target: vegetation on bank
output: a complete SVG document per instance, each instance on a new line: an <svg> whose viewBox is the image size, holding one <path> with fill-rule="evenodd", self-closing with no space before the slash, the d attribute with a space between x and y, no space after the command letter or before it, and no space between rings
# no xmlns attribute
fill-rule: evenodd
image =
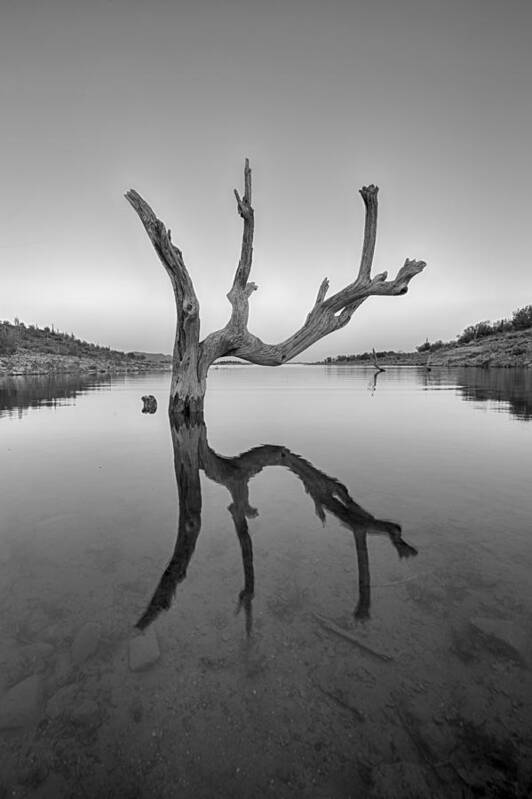
<svg viewBox="0 0 532 799"><path fill-rule="evenodd" d="M532 333L532 305L528 305L514 311L511 319L502 319L495 322L484 321L468 326L457 336L456 341L448 341L436 340L431 342L427 339L424 343L416 347L416 352L406 352L390 350L375 352L379 360L398 362L419 363L425 362L429 356L436 353L443 355L451 350L470 351L477 353L478 349L469 345L480 344L482 350L489 351L490 345L494 345L497 349L501 349L499 343L519 337L520 332L525 334L524 339L528 338L527 333ZM329 364L340 364L358 362L373 362L374 356L372 352L365 352L359 354L341 355L326 358L322 363ZM518 357L529 353L529 345L525 342L521 345L515 343L505 355Z"/></svg>
<svg viewBox="0 0 532 799"><path fill-rule="evenodd" d="M30 353L37 353L78 357L83 358L101 358L112 361L121 361L127 359L133 362L145 360L145 355L133 352L126 353L103 346L98 345L76 338L73 333L68 334L54 329L54 326L41 328L35 325L27 325L16 318L13 323L6 321L0 322L0 356L9 356L15 354L20 348Z"/></svg>
<svg viewBox="0 0 532 799"><path fill-rule="evenodd" d="M428 339L421 345L416 348L418 352L434 352L444 347L448 348L462 344L466 344L479 339L498 334L524 330L532 328L532 305L528 305L514 311L511 319L504 318L495 322L483 321L466 327L462 333L457 336L457 341L445 342L438 340L431 343Z"/></svg>
<svg viewBox="0 0 532 799"><path fill-rule="evenodd" d="M8 321L0 322L0 375L51 375L59 373L104 373L157 370L171 368L171 356L159 353L123 352L88 342L75 337L72 333L68 334L55 330L54 326L41 328L35 325L27 325L15 318L13 323Z"/></svg>

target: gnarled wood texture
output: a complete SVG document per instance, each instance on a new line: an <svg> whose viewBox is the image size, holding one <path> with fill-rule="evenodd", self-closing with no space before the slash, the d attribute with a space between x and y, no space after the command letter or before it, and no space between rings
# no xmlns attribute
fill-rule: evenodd
<svg viewBox="0 0 532 799"><path fill-rule="evenodd" d="M360 266L355 280L328 298L329 281L325 277L318 290L315 302L301 327L286 340L276 344L267 344L248 331L249 297L258 287L249 279L252 262L254 227L251 170L246 158L244 172L244 193L242 197L235 191L238 212L244 221L241 254L232 285L227 295L232 308L230 319L224 328L208 335L203 341L199 341L199 304L180 250L172 243L170 233L139 194L134 189L127 192L126 197L139 216L162 263L169 275L174 289L177 309L177 325L173 359L173 376L171 388L170 407L173 413L185 418L202 417L207 371L216 359L226 356L237 357L252 363L272 366L281 365L300 354L323 337L345 326L350 320L355 310L370 296L393 296L405 294L412 279L424 269L426 262L407 259L394 280L387 280L387 271L371 277L371 271L377 231L378 188L372 184L359 190L366 209L364 238Z"/></svg>

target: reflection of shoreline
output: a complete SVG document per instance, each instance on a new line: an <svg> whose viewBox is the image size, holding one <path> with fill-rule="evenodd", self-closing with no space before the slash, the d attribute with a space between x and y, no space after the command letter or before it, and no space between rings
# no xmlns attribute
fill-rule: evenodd
<svg viewBox="0 0 532 799"><path fill-rule="evenodd" d="M382 377L382 383L392 377L394 383L401 382L412 383L414 374L418 383L429 390L441 387L457 389L457 394L463 401L484 403L491 402L498 403L516 419L527 421L532 420L532 369L520 368L485 369L477 367L440 367L431 362L430 370L418 366L394 365L386 365L387 375ZM350 364L338 365L334 364L323 367L326 374L347 380L352 379L352 374L367 375L373 379L375 368L367 364Z"/></svg>
<svg viewBox="0 0 532 799"><path fill-rule="evenodd" d="M100 386L110 386L113 381L113 375L83 375L79 374L71 374L4 377L0 378L0 416L5 415L11 416L17 413L20 418L26 409L45 406L52 407L71 404L77 396Z"/></svg>
<svg viewBox="0 0 532 799"><path fill-rule="evenodd" d="M520 420L527 421L532 420L532 370L519 368L513 369L488 370L477 368L458 368L449 370L443 370L435 369L424 377L424 384L430 387L444 384L454 383L461 399L467 402L477 402L482 403L493 402L504 406L512 416Z"/></svg>
<svg viewBox="0 0 532 799"><path fill-rule="evenodd" d="M471 374L469 370L461 369L458 376L459 386L462 398L467 401L477 401L482 402L493 401L507 404L510 414L518 419L528 421L532 420L532 371L523 369L507 370L487 373L483 370L475 370L475 374Z"/></svg>
<svg viewBox="0 0 532 799"><path fill-rule="evenodd" d="M401 558L413 556L418 552L402 538L401 527L397 523L378 519L354 502L345 486L284 446L272 445L257 446L235 457L221 457L208 445L206 424L179 424L171 418L171 430L174 452L174 463L179 501L178 533L174 552L144 613L136 625L140 630L147 628L162 611L170 608L177 586L185 579L201 528L202 497L201 493L200 470L212 481L226 487L232 498L228 510L232 518L241 550L244 575L244 587L239 596L239 607L245 608L246 628L250 634L252 623L252 601L255 591L255 584L252 541L249 532L248 520L255 518L259 511L249 505L249 481L268 466L281 466L293 473L301 482L314 504L316 515L325 524L327 511L353 533L358 571L358 603L354 614L357 619L368 619L371 602L369 556L367 544L367 534L378 534L387 536Z"/></svg>

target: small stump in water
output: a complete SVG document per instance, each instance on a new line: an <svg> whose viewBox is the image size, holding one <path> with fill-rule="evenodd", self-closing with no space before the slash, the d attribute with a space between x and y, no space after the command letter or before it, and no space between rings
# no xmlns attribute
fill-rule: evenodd
<svg viewBox="0 0 532 799"><path fill-rule="evenodd" d="M143 404L142 413L146 413L153 414L157 411L157 402L156 398L152 395L146 395L141 397Z"/></svg>

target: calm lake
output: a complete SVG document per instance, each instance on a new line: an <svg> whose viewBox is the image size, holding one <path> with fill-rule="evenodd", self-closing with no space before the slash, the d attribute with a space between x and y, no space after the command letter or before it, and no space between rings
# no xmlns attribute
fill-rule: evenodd
<svg viewBox="0 0 532 799"><path fill-rule="evenodd" d="M372 368L289 365L278 369L222 366L210 370L204 427L172 429L166 411L170 374L107 377L9 378L0 381L0 593L0 797L379 797L526 797L532 794L532 523L532 374L523 371L387 369L375 382ZM155 414L141 414L141 395L153 394L160 404Z"/></svg>

